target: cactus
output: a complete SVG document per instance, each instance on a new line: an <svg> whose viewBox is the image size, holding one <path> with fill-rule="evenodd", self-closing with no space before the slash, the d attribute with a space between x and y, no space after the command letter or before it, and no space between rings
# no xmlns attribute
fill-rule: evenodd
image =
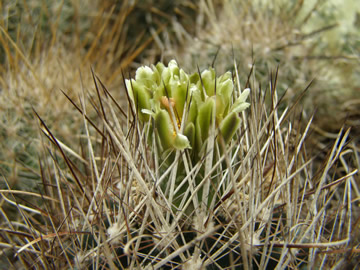
<svg viewBox="0 0 360 270"><path fill-rule="evenodd" d="M307 158L304 144L311 122L303 130L288 107L280 113L276 92L272 95L274 107L267 109L263 102L264 96L253 90L237 93L240 88L238 82L234 83L229 73L216 77L211 69L188 76L173 61L166 67L162 64L140 68L136 77L126 81L130 99L127 114L103 84L103 91L98 90L98 101L92 100L98 118L91 118L84 97L79 104L71 100L84 118L84 131L81 152L66 148L56 137L42 117L38 116L43 131L50 140L43 145L48 150L39 158L44 193L28 192L9 189L1 194L7 204L14 205L24 221L14 222L8 214L2 225L1 236L12 246L4 251L8 258L16 258L26 267L87 268L174 269L179 268L218 269L231 267L269 269L278 268L320 267L334 265L339 254L326 254L331 247L346 249L351 231L351 215L346 215L353 202L351 189L357 170L352 170L341 161L355 159L352 149L347 147L348 130L341 130L319 173L312 174L312 160ZM335 197L342 193L339 186L347 190L341 202L349 207L328 208ZM170 87L171 77L184 78L185 89ZM18 195L36 199L37 203L30 205L19 199ZM185 145L177 144L174 139L179 133ZM193 132L181 133L189 122ZM208 128L197 120L209 119ZM234 132L232 118L240 122ZM184 92L186 97L176 95L176 90ZM251 93L250 107L245 101ZM146 93L147 100L142 100L141 93ZM162 143L160 136L168 140Z"/></svg>
<svg viewBox="0 0 360 270"><path fill-rule="evenodd" d="M212 161L203 167L195 178L195 190L202 179L217 162L222 153L227 150L219 142L223 140L224 145L228 145L241 124L239 114L251 104L246 102L250 90L246 89L235 98L234 86L230 71L216 78L215 70L211 68L202 72L188 75L183 69L179 68L175 60L171 60L166 68L163 63L159 63L155 66L149 67L141 67L137 69L135 79L125 80L127 89L140 122L149 126L149 142L156 142L157 152L162 153L159 162L167 161L168 166L164 166L161 170L163 174L173 162L177 151L186 150L188 155L192 157L187 163L180 158L177 164L178 168L175 184L168 188L171 176L162 183L163 191L168 198L176 197L174 205L178 211L185 210L178 207L186 205L190 195L188 191L191 184L189 181L180 181L187 177L183 172L187 170L184 166L194 167L209 150L209 145L213 149L223 149L218 153L214 152ZM192 203L185 211L189 215L194 209L194 205L200 204L203 199L203 191L210 197L205 199L207 207L216 202L218 198L213 202L213 198L220 181L212 181L212 185L204 185L205 189L201 187L198 193L198 201ZM215 138L219 138L213 142L209 142ZM223 195L219 192L218 196Z"/></svg>
<svg viewBox="0 0 360 270"><path fill-rule="evenodd" d="M70 92L81 84L72 82L72 87L61 87L68 94L56 100L56 107L40 94L30 95L50 110L41 111L18 99L13 109L26 109L27 119L35 115L46 138L41 141L44 151L31 151L31 160L36 159L32 170L41 181L41 185L29 190L15 189L5 174L2 182L0 211L3 218L0 225L0 259L6 266L43 269L223 269L257 269L338 268L357 264L356 238L358 234L356 216L359 193L358 182L358 151L355 141L348 140L350 129L340 129L333 146L323 150L316 158L324 163L318 170L305 141L311 128L311 121L302 127L298 106L287 106L277 100L276 78L270 78L271 106L265 102L266 98L256 79L234 65L233 70L217 76L214 67L188 74L173 60L166 66L160 62L155 66L139 68L135 78L126 80L125 84L129 97L128 111L121 106L120 91L114 92L106 88L108 80L104 83L89 73L83 73L84 86L80 101ZM48 82L57 77L41 70L51 71L60 75L58 62L51 59L70 59L64 70L73 70L75 55L67 50L60 50L47 62L38 58L35 66L29 58L30 67L41 81ZM105 71L113 78L122 72L112 69L114 60L109 60L105 70L95 65L95 70ZM9 65L26 79L29 69L14 62ZM31 140L35 123L26 120L26 141ZM106 51L112 36L104 35L100 47ZM79 113L71 112L63 106L65 98ZM15 130L4 128L5 138L11 138ZM96 91L92 92L87 84L92 83L94 78ZM38 85L36 79L29 87L36 92ZM248 78L244 88L240 87L241 78ZM2 80L2 90L7 93L6 80ZM99 49L92 52L103 57L103 51ZM64 143L63 137L72 142L67 147ZM29 175L22 174L25 181L29 182ZM213 10L208 0L210 17ZM68 114L56 111L59 107ZM82 124L72 119L83 119ZM111 45L113 51L119 47ZM7 46L8 38L2 43ZM223 61L230 68L230 62ZM4 121L4 127L11 125Z"/></svg>

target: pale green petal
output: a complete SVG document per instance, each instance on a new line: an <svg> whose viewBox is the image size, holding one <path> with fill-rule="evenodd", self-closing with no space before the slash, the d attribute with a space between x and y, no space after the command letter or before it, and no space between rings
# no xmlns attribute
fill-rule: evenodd
<svg viewBox="0 0 360 270"><path fill-rule="evenodd" d="M180 80L182 84L188 84L189 82L189 77L183 69L180 69Z"/></svg>
<svg viewBox="0 0 360 270"><path fill-rule="evenodd" d="M194 147L195 143L195 127L194 123L191 122L187 124L184 131L184 134L188 139L190 143L190 146Z"/></svg>
<svg viewBox="0 0 360 270"><path fill-rule="evenodd" d="M227 104L230 102L231 96L233 92L234 86L232 80L226 80L228 81L223 81L223 82L218 84L217 89L217 95L221 96L221 99L222 97L224 103Z"/></svg>
<svg viewBox="0 0 360 270"><path fill-rule="evenodd" d="M173 77L174 75L175 77L175 75L179 77L180 77L180 73L179 68L177 63L174 59L170 61L168 65L168 67Z"/></svg>
<svg viewBox="0 0 360 270"><path fill-rule="evenodd" d="M169 115L167 111L165 110L160 110L155 116L155 124L161 143L163 150L167 150L173 146L174 138L174 129Z"/></svg>
<svg viewBox="0 0 360 270"><path fill-rule="evenodd" d="M147 114L154 117L155 115L156 114L152 111L147 109L141 109L141 111L143 114Z"/></svg>
<svg viewBox="0 0 360 270"><path fill-rule="evenodd" d="M178 67L178 65L175 59L173 59L169 61L168 66L169 68Z"/></svg>
<svg viewBox="0 0 360 270"><path fill-rule="evenodd" d="M178 133L175 138L174 142L173 143L174 148L178 150L182 150L187 149L185 148L191 149L191 147L188 138L186 136L179 133Z"/></svg>
<svg viewBox="0 0 360 270"><path fill-rule="evenodd" d="M223 119L222 118L222 116L226 114L231 100L231 96L233 91L233 83L229 78L228 80L218 84L216 96L217 96L216 103L217 104L216 111L217 118Z"/></svg>
<svg viewBox="0 0 360 270"><path fill-rule="evenodd" d="M204 102L205 100L205 98L203 97L201 88L198 87L198 85L191 85L190 88L190 95L192 96L192 100L197 102L198 106Z"/></svg>
<svg viewBox="0 0 360 270"><path fill-rule="evenodd" d="M155 83L155 76L154 72L150 67L146 66L145 66L137 69L135 79L140 84L142 84L147 87L145 88L151 89L152 87Z"/></svg>
<svg viewBox="0 0 360 270"><path fill-rule="evenodd" d="M214 99L207 99L206 102L201 105L199 109L198 115L196 121L196 141L200 146L205 141L208 136L209 131L212 120L212 114L215 104Z"/></svg>
<svg viewBox="0 0 360 270"><path fill-rule="evenodd" d="M191 74L189 78L190 83L193 84L197 84L199 82L200 78L199 74L200 73L196 72L192 74Z"/></svg>
<svg viewBox="0 0 360 270"><path fill-rule="evenodd" d="M198 114L198 102L194 95L191 99L190 107L188 113L187 117L187 121L188 123L191 122L195 123L196 118Z"/></svg>
<svg viewBox="0 0 360 270"><path fill-rule="evenodd" d="M180 118L182 117L183 113L184 107L187 91L187 86L186 84L182 84L178 82L177 84L172 86L172 97L174 98L175 102L175 106L177 113L178 113Z"/></svg>
<svg viewBox="0 0 360 270"><path fill-rule="evenodd" d="M164 86L161 82L160 85L159 85L155 87L154 86L153 95L154 104L159 104L160 100L161 97L166 96L165 89L164 91Z"/></svg>
<svg viewBox="0 0 360 270"><path fill-rule="evenodd" d="M152 67L151 67L154 72L153 76L154 80L154 84L157 85L159 85L161 82L161 73L157 67L157 66L152 65Z"/></svg>
<svg viewBox="0 0 360 270"><path fill-rule="evenodd" d="M209 96L213 96L215 92L215 70L211 68L208 70L204 70L201 74L201 79L207 95Z"/></svg>
<svg viewBox="0 0 360 270"><path fill-rule="evenodd" d="M141 66L143 67L139 67L136 71L135 80L148 80L153 79L153 76L154 72L150 67L146 66Z"/></svg>
<svg viewBox="0 0 360 270"><path fill-rule="evenodd" d="M232 77L231 72L229 72L229 71L225 73L218 78L218 82L221 83L222 83L229 80L232 81Z"/></svg>
<svg viewBox="0 0 360 270"><path fill-rule="evenodd" d="M237 100L240 102L242 102L246 101L246 100L248 97L250 93L250 88L245 88L247 89L244 89L240 96Z"/></svg>
<svg viewBox="0 0 360 270"><path fill-rule="evenodd" d="M148 114L144 114L140 111L143 109L147 109L150 110L151 108L150 95L148 91L146 89L144 85L136 83L138 82L133 80L132 85L134 93L134 102L136 107L139 114L139 119L144 122L146 122L150 119Z"/></svg>
<svg viewBox="0 0 360 270"><path fill-rule="evenodd" d="M238 113L242 112L243 111L249 107L250 105L250 104L246 102L242 102L244 103L239 104L235 107L236 106L232 106L231 111L231 112Z"/></svg>
<svg viewBox="0 0 360 270"><path fill-rule="evenodd" d="M161 74L161 80L160 84L164 84L166 85L168 84L170 79L172 76L171 71L168 67L164 67Z"/></svg>
<svg viewBox="0 0 360 270"><path fill-rule="evenodd" d="M236 131L240 125L240 119L235 112L231 112L233 113L228 114L222 122L221 121L220 127L220 131L223 138L225 142L225 144L229 143L230 141L233 137Z"/></svg>
<svg viewBox="0 0 360 270"><path fill-rule="evenodd" d="M230 111L233 112L239 113L239 112L243 111L251 105L245 101L249 95L250 91L249 87L248 89L247 87L241 94L238 98L234 103L232 106Z"/></svg>

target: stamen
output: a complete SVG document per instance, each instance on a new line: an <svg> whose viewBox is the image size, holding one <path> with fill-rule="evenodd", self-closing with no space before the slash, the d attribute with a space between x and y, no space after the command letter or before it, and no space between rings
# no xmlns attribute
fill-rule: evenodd
<svg viewBox="0 0 360 270"><path fill-rule="evenodd" d="M160 99L160 102L163 107L168 111L169 115L171 114L169 103L170 100L170 104L173 109L175 108L175 102L174 98L167 98L166 96L162 96ZM178 128L180 129L181 124L181 120L176 117L176 120ZM175 137L176 133L174 130L174 135Z"/></svg>
<svg viewBox="0 0 360 270"><path fill-rule="evenodd" d="M169 111L170 111L169 100L171 105L174 109L175 104L175 100L172 98L167 98L166 96L162 96L160 99L160 101L164 108L168 110Z"/></svg>

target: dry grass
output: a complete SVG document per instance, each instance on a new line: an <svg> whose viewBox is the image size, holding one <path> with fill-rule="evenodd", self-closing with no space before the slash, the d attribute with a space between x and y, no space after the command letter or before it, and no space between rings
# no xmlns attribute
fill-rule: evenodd
<svg viewBox="0 0 360 270"><path fill-rule="evenodd" d="M2 3L2 7L5 12L0 19L0 40L2 56L0 84L1 91L0 104L1 114L0 118L1 134L0 145L2 150L0 154L0 163L2 174L6 175L11 186L32 190L36 184L38 165L39 138L38 125L32 111L32 107L51 123L51 127L63 143L71 147L77 147L79 140L79 127L82 121L81 116L77 114L62 92L63 90L73 99L77 99L81 88L85 88L90 95L94 95L93 79L89 73L90 66L96 70L113 92L118 101L122 98L118 89L121 82L121 71L129 66L154 39L141 33L135 38L128 35L129 31L130 16L135 6L126 1L115 6L110 0L101 3L86 4L84 10L79 1L70 2L66 1L59 5L49 2L29 1L31 2L20 1L16 2Z"/></svg>

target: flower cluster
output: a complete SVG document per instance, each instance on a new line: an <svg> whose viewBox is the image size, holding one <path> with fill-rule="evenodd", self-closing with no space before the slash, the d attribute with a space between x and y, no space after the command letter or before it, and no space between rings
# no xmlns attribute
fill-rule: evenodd
<svg viewBox="0 0 360 270"><path fill-rule="evenodd" d="M177 150L192 149L195 151L200 151L209 135L211 125L215 116L215 121L216 127L220 132L226 144L231 140L240 124L240 120L238 113L246 109L250 104L245 102L249 94L250 89L245 89L233 103L234 86L230 71L216 78L215 70L211 68L202 72L189 75L182 69L178 65L175 60L171 60L166 68L161 62L156 65L141 67L137 69L135 79L126 80L126 87L137 111L138 119L145 123L154 118L154 130L158 134L157 138L162 151L177 149Z"/></svg>

